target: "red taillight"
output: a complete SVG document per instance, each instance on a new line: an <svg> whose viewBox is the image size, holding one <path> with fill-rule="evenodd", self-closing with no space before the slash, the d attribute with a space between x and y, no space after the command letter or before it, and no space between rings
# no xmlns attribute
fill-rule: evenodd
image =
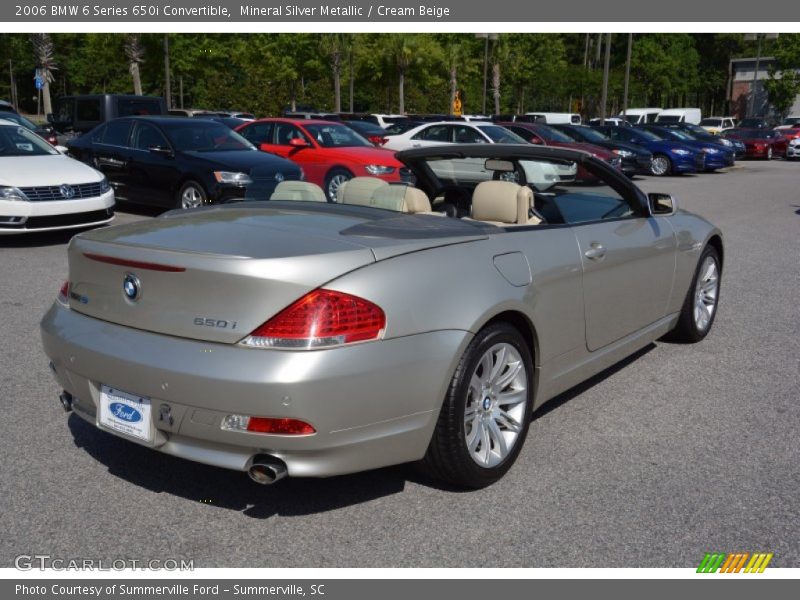
<svg viewBox="0 0 800 600"><path fill-rule="evenodd" d="M364 299L337 291L322 289L318 289L311 292L285 309L252 332L242 343L249 346L263 348L277 347L284 348L321 348L356 342L378 339L384 330L386 321L384 313L380 307Z"/></svg>
<svg viewBox="0 0 800 600"><path fill-rule="evenodd" d="M313 426L303 421L287 418L276 418L250 417L246 429L248 432L290 435L303 435L312 434L316 432Z"/></svg>
<svg viewBox="0 0 800 600"><path fill-rule="evenodd" d="M373 135L368 137L369 141L374 144L377 145L384 145L388 140L388 138L378 135Z"/></svg>
<svg viewBox="0 0 800 600"><path fill-rule="evenodd" d="M69 302L69 289L70 285L68 280L64 281L58 293L57 300L60 304L67 306Z"/></svg>

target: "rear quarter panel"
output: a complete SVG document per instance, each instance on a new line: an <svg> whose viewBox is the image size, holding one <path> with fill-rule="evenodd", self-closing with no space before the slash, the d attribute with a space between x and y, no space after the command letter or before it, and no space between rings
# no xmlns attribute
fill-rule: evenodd
<svg viewBox="0 0 800 600"><path fill-rule="evenodd" d="M462 330L475 333L494 317L505 311L515 311L525 316L534 328L537 348L534 359L538 365L584 344L583 308L580 257L574 235L568 227L514 231L489 235L486 239L397 256L359 269L329 283L325 287L361 296L381 306L387 317L386 339L440 330ZM495 266L495 257L515 252L520 253L529 264L531 284L514 286Z"/></svg>

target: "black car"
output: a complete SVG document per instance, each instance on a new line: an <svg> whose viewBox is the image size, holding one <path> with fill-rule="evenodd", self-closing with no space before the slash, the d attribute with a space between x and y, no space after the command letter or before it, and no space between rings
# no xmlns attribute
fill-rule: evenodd
<svg viewBox="0 0 800 600"><path fill-rule="evenodd" d="M652 153L643 147L617 140L613 140L594 128L582 125L562 124L553 124L549 126L567 135L576 141L590 143L608 149L622 158L622 171L630 176L637 174L651 175Z"/></svg>
<svg viewBox="0 0 800 600"><path fill-rule="evenodd" d="M280 180L302 180L302 169L291 161L261 152L241 136L220 123L203 118L157 117L128 117L113 120L70 142L68 147L70 155L101 170L114 188L117 200L168 207L186 208L240 199L267 200Z"/></svg>
<svg viewBox="0 0 800 600"><path fill-rule="evenodd" d="M387 131L381 127L368 121L362 121L352 120L350 121L343 121L343 124L350 128L376 146L381 146L389 139L386 137Z"/></svg>
<svg viewBox="0 0 800 600"><path fill-rule="evenodd" d="M738 122L737 128L742 129L770 129L775 125L763 117L749 117L743 119Z"/></svg>

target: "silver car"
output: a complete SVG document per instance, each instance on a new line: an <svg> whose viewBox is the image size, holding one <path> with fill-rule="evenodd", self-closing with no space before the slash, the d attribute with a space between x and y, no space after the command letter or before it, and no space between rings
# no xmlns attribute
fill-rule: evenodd
<svg viewBox="0 0 800 600"><path fill-rule="evenodd" d="M414 173L414 185L393 185L373 178L355 178L342 187L334 204L314 185L297 181L280 183L271 198L167 213L156 219L76 235L69 247L69 277L41 325L44 348L60 388L63 406L103 431L174 456L245 472L258 483L272 483L288 475L323 477L415 461L437 477L459 486L477 488L493 483L510 468L521 451L533 411L547 401L663 336L690 343L702 340L712 327L719 299L724 244L719 230L698 216L679 210L669 194L644 194L622 174L586 153L557 148L508 145L453 146L402 151L398 156ZM565 167L588 175L566 183L557 176Z"/></svg>

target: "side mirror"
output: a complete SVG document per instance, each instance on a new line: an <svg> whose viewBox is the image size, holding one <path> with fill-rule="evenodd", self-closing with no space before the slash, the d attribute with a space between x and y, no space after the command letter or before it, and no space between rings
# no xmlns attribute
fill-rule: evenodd
<svg viewBox="0 0 800 600"><path fill-rule="evenodd" d="M537 137L534 136L529 139L529 143L536 145L542 145L543 143L541 139Z"/></svg>
<svg viewBox="0 0 800 600"><path fill-rule="evenodd" d="M648 199L651 216L670 216L675 214L679 208L676 200L671 194L655 193L648 193Z"/></svg>
<svg viewBox="0 0 800 600"><path fill-rule="evenodd" d="M174 155L171 149L166 147L160 146L152 146L148 148L149 153L156 154L167 157L173 157Z"/></svg>
<svg viewBox="0 0 800 600"><path fill-rule="evenodd" d="M301 138L293 138L289 141L289 145L293 147L298 148L308 147L310 145L309 144L305 139Z"/></svg>

